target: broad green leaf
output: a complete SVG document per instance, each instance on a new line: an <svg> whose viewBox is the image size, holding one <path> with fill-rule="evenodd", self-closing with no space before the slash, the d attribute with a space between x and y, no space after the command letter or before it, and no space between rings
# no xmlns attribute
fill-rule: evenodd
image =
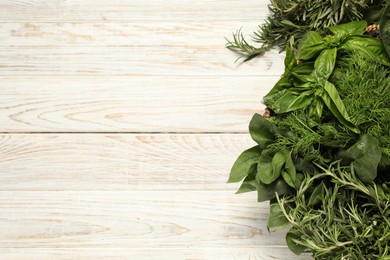
<svg viewBox="0 0 390 260"><path fill-rule="evenodd" d="M287 89L291 87L292 85L290 81L290 79L288 75L287 76L285 75L278 81L268 94L265 95L264 98L265 99L283 90L283 89Z"/></svg>
<svg viewBox="0 0 390 260"><path fill-rule="evenodd" d="M284 168L281 174L285 182L291 187L296 189L298 188L296 185L296 171L294 163L291 156L291 152L285 154L285 163Z"/></svg>
<svg viewBox="0 0 390 260"><path fill-rule="evenodd" d="M358 128L352 123L347 112L343 103L339 95L337 90L333 84L327 81L326 80L324 87L324 91L321 97L325 104L333 114L338 120L338 121L344 125L353 132L358 133L360 132Z"/></svg>
<svg viewBox="0 0 390 260"><path fill-rule="evenodd" d="M309 111L309 117L315 122L320 122L322 116L323 110L323 105L324 105L323 101L319 99L320 98L316 96L315 98L314 98Z"/></svg>
<svg viewBox="0 0 390 260"><path fill-rule="evenodd" d="M328 80L328 79L331 75L332 74L335 67L337 54L337 48L333 48L331 49L323 50L319 56L317 58L314 65L315 70L315 74L319 82L323 82L324 80Z"/></svg>
<svg viewBox="0 0 390 260"><path fill-rule="evenodd" d="M368 36L363 35L361 36L350 36L340 48L348 52L358 51L363 54L381 64L389 66L390 64L390 59L381 41L375 38Z"/></svg>
<svg viewBox="0 0 390 260"><path fill-rule="evenodd" d="M304 61L306 62L301 62L300 64L296 66L291 69L291 72L295 72L293 73L303 75L308 75L312 73L314 69L314 62L308 62Z"/></svg>
<svg viewBox="0 0 390 260"><path fill-rule="evenodd" d="M249 125L249 131L252 138L255 142L259 144L260 147L264 149L266 146L274 141L275 137L274 137L277 132L277 128L274 124L270 122L262 116L258 114L255 114L252 118Z"/></svg>
<svg viewBox="0 0 390 260"><path fill-rule="evenodd" d="M310 31L309 32L305 34L301 40L299 45L298 48L298 56L299 60L307 60L311 59L315 57L323 50L327 47L325 42L321 36L318 32Z"/></svg>
<svg viewBox="0 0 390 260"><path fill-rule="evenodd" d="M299 94L295 94L288 90L279 98L279 99L274 102L272 109L277 113L284 113L304 108L310 105L313 99L309 97L313 94L311 90L303 91Z"/></svg>
<svg viewBox="0 0 390 260"><path fill-rule="evenodd" d="M322 181L320 185L319 185L315 188L310 196L309 201L307 205L311 207L315 206L316 205L322 201L324 200L325 192L325 185Z"/></svg>
<svg viewBox="0 0 390 260"><path fill-rule="evenodd" d="M267 201L275 198L276 197L275 192L279 195L289 194L292 192L288 185L281 179L277 180L271 184L267 185L268 184L259 183L255 184L257 185L258 199L259 202Z"/></svg>
<svg viewBox="0 0 390 260"><path fill-rule="evenodd" d="M271 157L266 155L262 155L259 159L257 166L257 175L256 179L264 184L270 184L274 181L280 176L278 175L273 170L273 162L272 164L273 158Z"/></svg>
<svg viewBox="0 0 390 260"><path fill-rule="evenodd" d="M285 67L285 71L290 71L297 63L297 59L296 61L295 55L293 51L290 47L286 46L286 56L284 62Z"/></svg>
<svg viewBox="0 0 390 260"><path fill-rule="evenodd" d="M386 51L389 57L390 55L390 3L387 3L387 5L385 8L380 21L380 30L382 42Z"/></svg>
<svg viewBox="0 0 390 260"><path fill-rule="evenodd" d="M267 225L268 230L272 229L272 231L275 231L286 227L290 224L288 220L285 216L279 204L277 203L275 203L270 205L270 213L268 218Z"/></svg>
<svg viewBox="0 0 390 260"><path fill-rule="evenodd" d="M257 163L261 154L262 149L258 146L255 146L243 152L237 159L232 167L228 181L228 183L237 182L238 182L245 178L248 174L252 166L253 165Z"/></svg>
<svg viewBox="0 0 390 260"><path fill-rule="evenodd" d="M367 22L365 21L354 21L352 22L338 25L330 27L329 26L329 30L333 33L335 38L342 41L343 40L347 37L353 35L363 35L364 31L367 26Z"/></svg>
<svg viewBox="0 0 390 260"><path fill-rule="evenodd" d="M249 192L257 190L256 189L257 183L255 179L257 173L257 169L256 164L253 164L250 169L248 174L244 180L242 184L236 193L237 194Z"/></svg>
<svg viewBox="0 0 390 260"><path fill-rule="evenodd" d="M297 255L298 255L304 252L307 248L304 246L295 242L300 240L300 237L298 236L290 230L286 235L286 240L288 247L291 251Z"/></svg>
<svg viewBox="0 0 390 260"><path fill-rule="evenodd" d="M360 137L356 143L347 149L339 152L338 157L344 160L344 162L352 164L356 173L362 182L369 183L373 181L377 176L378 167L380 162L382 158L382 154L379 147L379 142L376 138L366 134Z"/></svg>

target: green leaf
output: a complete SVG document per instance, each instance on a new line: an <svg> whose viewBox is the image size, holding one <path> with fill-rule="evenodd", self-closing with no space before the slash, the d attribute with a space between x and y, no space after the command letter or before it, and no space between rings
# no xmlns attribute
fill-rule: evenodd
<svg viewBox="0 0 390 260"><path fill-rule="evenodd" d="M257 190L256 189L257 183L255 179L257 173L257 169L256 164L253 164L251 167L247 176L244 180L242 184L236 193L237 194L249 192Z"/></svg>
<svg viewBox="0 0 390 260"><path fill-rule="evenodd" d="M381 41L375 38L368 36L363 35L361 36L353 36L349 37L346 41L340 48L346 51L351 52L358 51L363 54L381 64L388 66L390 65L390 59Z"/></svg>
<svg viewBox="0 0 390 260"><path fill-rule="evenodd" d="M322 181L320 185L319 185L315 188L310 196L310 197L309 201L307 205L311 207L315 206L316 205L322 201L324 200L325 192L325 185Z"/></svg>
<svg viewBox="0 0 390 260"><path fill-rule="evenodd" d="M252 166L253 165L257 163L261 154L262 149L258 146L255 146L243 152L237 159L232 167L228 181L228 183L237 182L238 182L245 178L248 174Z"/></svg>
<svg viewBox="0 0 390 260"><path fill-rule="evenodd" d="M327 81L326 80L324 87L325 92L323 92L321 97L325 104L333 114L338 120L341 123L353 132L358 133L360 132L358 128L352 123L347 112L343 103L339 95L337 90L333 84Z"/></svg>
<svg viewBox="0 0 390 260"><path fill-rule="evenodd" d="M303 75L308 75L312 73L314 69L314 62L310 62L304 61L306 62L301 62L300 64L296 66L291 69L291 72L295 72L293 73Z"/></svg>
<svg viewBox="0 0 390 260"><path fill-rule="evenodd" d="M322 51L320 55L317 58L314 65L315 70L315 74L317 78L318 81L321 82L328 79L331 75L335 67L337 54L337 48L332 48L334 49L329 49Z"/></svg>
<svg viewBox="0 0 390 260"><path fill-rule="evenodd" d="M276 158L274 161L275 155L274 158L266 155L261 155L258 162L257 167L257 180L263 183L264 184L270 184L276 180L279 177L280 173L280 169L279 172L274 171L274 162L275 160L275 164L280 163L280 161L276 162L276 160L280 160L280 158Z"/></svg>
<svg viewBox="0 0 390 260"><path fill-rule="evenodd" d="M292 152L288 152L290 153L285 154L285 165L283 170L281 174L285 182L291 187L296 189L298 188L296 185L296 176L297 178L295 166L291 156Z"/></svg>
<svg viewBox="0 0 390 260"><path fill-rule="evenodd" d="M300 237L295 234L291 231L289 231L286 235L286 240L288 247L291 251L297 255L298 255L304 252L307 248L304 246L295 242L300 240Z"/></svg>
<svg viewBox="0 0 390 260"><path fill-rule="evenodd" d="M252 138L256 143L258 143L263 150L266 146L274 141L275 137L274 137L277 132L277 128L274 124L270 122L262 116L258 114L255 114L252 118L249 125L249 131Z"/></svg>
<svg viewBox="0 0 390 260"><path fill-rule="evenodd" d="M258 194L258 201L261 202L270 200L275 198L276 197L275 192L279 194L280 195L289 194L291 193L291 189L289 187L282 179L279 179L269 185L261 183L257 183L256 186Z"/></svg>
<svg viewBox="0 0 390 260"><path fill-rule="evenodd" d="M285 113L296 110L304 108L310 105L312 101L311 94L312 96L312 92L310 89L297 94L293 93L292 91L288 90L277 100L274 103L272 109L277 113Z"/></svg>
<svg viewBox="0 0 390 260"><path fill-rule="evenodd" d="M380 21L380 31L382 42L389 57L390 55L390 4L388 3L384 10L383 14Z"/></svg>
<svg viewBox="0 0 390 260"><path fill-rule="evenodd" d="M356 143L347 149L343 150L338 153L338 157L344 160L344 162L352 164L356 173L362 182L366 183L370 183L376 178L379 164L381 160L382 156L379 146L379 142L376 138L366 134L360 137Z"/></svg>
<svg viewBox="0 0 390 260"><path fill-rule="evenodd" d="M315 57L323 50L327 47L325 42L321 36L318 32L310 31L309 32L305 34L301 40L299 45L298 48L298 58L303 60L307 60L311 59Z"/></svg>
<svg viewBox="0 0 390 260"><path fill-rule="evenodd" d="M286 56L284 61L285 69L286 71L290 71L297 63L297 61L295 57L295 55L293 51L290 47L286 46Z"/></svg>
<svg viewBox="0 0 390 260"><path fill-rule="evenodd" d="M270 212L267 223L267 227L270 231L271 228L274 232L275 231L286 227L290 224L288 220L285 216L281 208L278 203L275 203L270 205Z"/></svg>
<svg viewBox="0 0 390 260"><path fill-rule="evenodd" d="M363 20L364 21L355 21L330 27L329 26L329 30L334 34L334 36L338 41L343 40L347 37L353 35L363 35L364 31L367 26L367 22Z"/></svg>
<svg viewBox="0 0 390 260"><path fill-rule="evenodd" d="M265 99L285 89L287 89L291 87L292 85L290 81L290 79L288 75L287 76L283 76L275 85L268 94L265 95L264 98Z"/></svg>

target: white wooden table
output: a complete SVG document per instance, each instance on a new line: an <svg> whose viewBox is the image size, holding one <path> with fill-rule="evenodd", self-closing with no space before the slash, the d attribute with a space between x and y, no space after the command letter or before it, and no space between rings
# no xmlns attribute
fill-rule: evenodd
<svg viewBox="0 0 390 260"><path fill-rule="evenodd" d="M226 184L230 167L240 152L253 145L247 133L247 125L253 113L262 111L261 97L270 89L283 70L283 57L274 52L242 65L234 62L237 56L224 48L225 36L242 26L245 33L251 32L266 18L268 0L213 0L127 0L0 0L0 259L305 259L289 252L284 245L284 233L269 234L266 228L268 209L267 203L256 203L256 194L234 195L238 185Z"/></svg>

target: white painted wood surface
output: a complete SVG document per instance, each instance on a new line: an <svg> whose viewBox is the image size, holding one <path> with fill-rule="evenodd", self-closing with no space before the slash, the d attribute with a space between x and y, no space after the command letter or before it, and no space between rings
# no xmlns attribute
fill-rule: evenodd
<svg viewBox="0 0 390 260"><path fill-rule="evenodd" d="M308 259L308 256L295 256L284 246L284 232L270 235L266 229L268 203L256 203L256 193L235 195L238 184L225 184L230 167L240 152L253 145L247 133L247 125L253 113L262 112L261 98L274 84L283 70L283 56L274 51L246 64L234 63L237 56L224 48L224 37L242 26L245 34L253 31L266 18L268 1L152 0L131 1L69 0L0 0L0 259L237 259Z"/></svg>

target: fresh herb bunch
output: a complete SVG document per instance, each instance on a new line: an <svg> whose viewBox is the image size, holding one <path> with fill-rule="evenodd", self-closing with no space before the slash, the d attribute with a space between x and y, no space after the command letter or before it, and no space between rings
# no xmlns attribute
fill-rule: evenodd
<svg viewBox="0 0 390 260"><path fill-rule="evenodd" d="M378 14L382 7L385 1L381 0L348 0L344 1L324 0L271 0L269 7L270 15L263 25L259 26L258 30L252 37L254 41L260 44L260 47L256 47L246 41L245 37L240 30L233 34L233 40L227 40L227 47L232 50L240 54L246 61L264 53L276 45L282 50L288 45L292 48L296 48L299 41L307 31L312 30L316 31L322 35L328 32L326 28L342 23L364 19L370 17L373 19L378 19Z"/></svg>
<svg viewBox="0 0 390 260"><path fill-rule="evenodd" d="M319 33L312 31L304 35L298 46L297 53L287 47L284 74L274 87L264 98L264 102L272 111L272 116L267 119L257 114L253 116L249 126L249 132L257 145L243 152L236 161L230 173L229 182L244 181L237 192L258 191L258 201L271 201L270 214L267 226L273 230L289 226L292 227L285 238L289 247L294 253L311 252L316 259L390 259L389 243L390 153L390 57L387 52L386 42L363 34L367 24L364 20L330 27L332 34L322 37ZM389 17L383 12L381 26L382 32L390 29Z"/></svg>

